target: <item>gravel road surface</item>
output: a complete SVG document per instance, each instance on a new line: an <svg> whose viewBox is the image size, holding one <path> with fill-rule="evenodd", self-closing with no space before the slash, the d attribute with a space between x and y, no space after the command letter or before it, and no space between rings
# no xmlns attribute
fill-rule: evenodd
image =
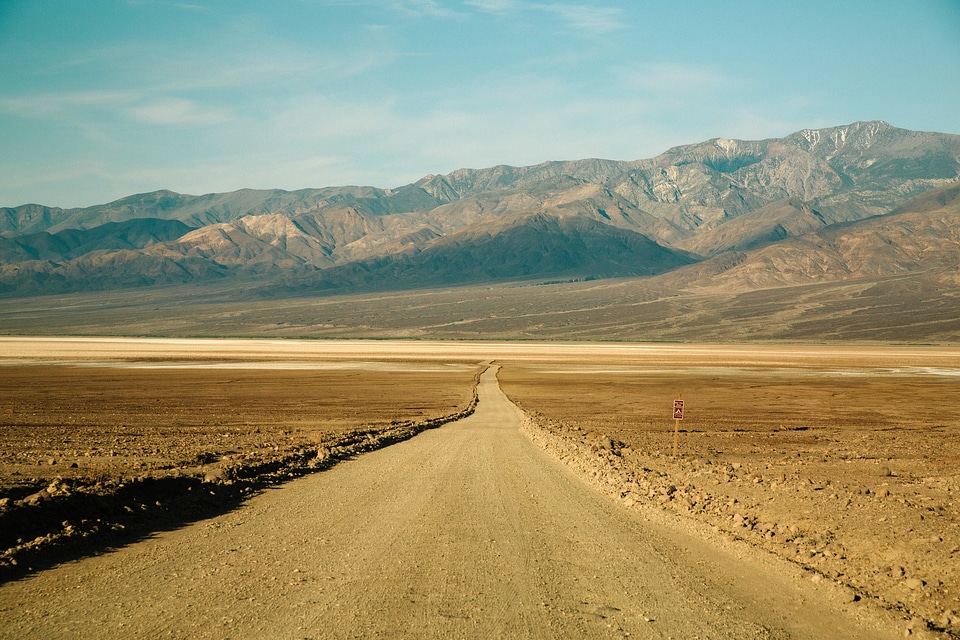
<svg viewBox="0 0 960 640"><path fill-rule="evenodd" d="M0 637L32 638L129 637L250 638L618 638L881 638L895 635L860 603L845 603L771 559L747 557L614 504L536 446L519 430L520 412L500 391L493 366L480 379L478 409L473 416L261 494L229 514L157 536L101 556L83 559L0 587Z"/></svg>

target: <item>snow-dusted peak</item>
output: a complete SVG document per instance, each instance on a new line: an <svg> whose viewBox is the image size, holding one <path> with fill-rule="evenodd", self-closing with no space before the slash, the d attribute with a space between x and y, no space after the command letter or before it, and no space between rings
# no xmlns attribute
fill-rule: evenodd
<svg viewBox="0 0 960 640"><path fill-rule="evenodd" d="M820 129L804 129L787 138L802 148L812 153L825 156L832 156L845 151L857 151L861 152L871 147L880 139L886 135L898 130L885 122L879 121L856 122L849 125Z"/></svg>
<svg viewBox="0 0 960 640"><path fill-rule="evenodd" d="M724 153L729 155L734 154L739 150L739 144L737 140L721 138L714 139L714 146Z"/></svg>

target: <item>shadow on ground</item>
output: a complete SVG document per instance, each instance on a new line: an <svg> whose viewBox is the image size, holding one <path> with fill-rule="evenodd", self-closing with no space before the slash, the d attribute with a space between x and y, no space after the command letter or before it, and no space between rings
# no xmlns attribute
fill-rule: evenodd
<svg viewBox="0 0 960 640"><path fill-rule="evenodd" d="M6 496L0 504L0 584L20 579L62 563L111 551L144 540L159 532L172 530L226 513L242 505L244 501L268 488L314 472L326 470L340 462L408 439L423 431L465 418L474 412L477 402L475 386L473 400L461 411L429 421L404 423L381 430L359 430L345 436L336 446L292 453L279 460L253 465L238 464L228 469L214 468L203 477L187 475L157 477L143 476L126 480L79 485L57 480L34 494Z"/></svg>

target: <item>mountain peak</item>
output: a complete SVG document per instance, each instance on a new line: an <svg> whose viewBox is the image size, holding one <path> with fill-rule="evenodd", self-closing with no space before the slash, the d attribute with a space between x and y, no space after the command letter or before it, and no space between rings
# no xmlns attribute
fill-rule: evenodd
<svg viewBox="0 0 960 640"><path fill-rule="evenodd" d="M890 142L900 138L911 132L894 127L882 120L862 121L840 126L818 129L805 129L785 138L789 141L809 152L819 155L834 155L844 152L862 152L881 142Z"/></svg>

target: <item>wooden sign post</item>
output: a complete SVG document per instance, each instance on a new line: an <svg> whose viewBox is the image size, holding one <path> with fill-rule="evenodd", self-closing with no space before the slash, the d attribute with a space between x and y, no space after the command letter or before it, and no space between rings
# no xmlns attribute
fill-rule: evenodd
<svg viewBox="0 0 960 640"><path fill-rule="evenodd" d="M679 398L674 401L674 410L675 430L674 437L673 458L677 457L678 451L678 445L679 423L683 418L683 411L684 403L682 399Z"/></svg>

